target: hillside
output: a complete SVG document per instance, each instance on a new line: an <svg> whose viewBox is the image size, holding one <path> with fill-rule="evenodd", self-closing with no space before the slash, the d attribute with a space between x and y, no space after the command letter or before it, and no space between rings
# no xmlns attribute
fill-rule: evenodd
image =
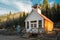
<svg viewBox="0 0 60 40"><path fill-rule="evenodd" d="M13 14L12 15L10 11L10 13L6 15L0 16L0 27L5 27L9 26L18 25L18 23L20 24L24 23L23 24L25 23L21 21L24 21L25 17L27 14L28 13L22 12L18 12Z"/></svg>
<svg viewBox="0 0 60 40"><path fill-rule="evenodd" d="M23 16L24 12L19 12L12 14L8 14L1 16L0 17L0 22L4 22L10 20L16 19L20 17L21 16ZM26 16L26 13L25 14Z"/></svg>

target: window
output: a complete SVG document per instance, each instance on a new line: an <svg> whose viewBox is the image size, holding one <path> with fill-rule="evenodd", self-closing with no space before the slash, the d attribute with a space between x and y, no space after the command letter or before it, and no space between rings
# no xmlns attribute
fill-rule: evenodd
<svg viewBox="0 0 60 40"><path fill-rule="evenodd" d="M31 23L34 23L38 21L36 21L31 21Z"/></svg>
<svg viewBox="0 0 60 40"><path fill-rule="evenodd" d="M33 24L31 24L31 28L33 28Z"/></svg>
<svg viewBox="0 0 60 40"><path fill-rule="evenodd" d="M36 28L37 26L37 21L31 21L31 28Z"/></svg>
<svg viewBox="0 0 60 40"><path fill-rule="evenodd" d="M39 24L38 22L39 26L40 29L42 26L42 20L39 20Z"/></svg>
<svg viewBox="0 0 60 40"><path fill-rule="evenodd" d="M37 26L37 24L34 24L35 29Z"/></svg>
<svg viewBox="0 0 60 40"><path fill-rule="evenodd" d="M29 29L29 22L27 22L27 29Z"/></svg>

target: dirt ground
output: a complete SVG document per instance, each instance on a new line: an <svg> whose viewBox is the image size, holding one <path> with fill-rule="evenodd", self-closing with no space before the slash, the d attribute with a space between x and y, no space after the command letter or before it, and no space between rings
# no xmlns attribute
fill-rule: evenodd
<svg viewBox="0 0 60 40"><path fill-rule="evenodd" d="M12 36L8 35L0 35L0 40L51 40L51 39L39 38L23 38L19 36L15 35L10 35ZM52 40L54 40L53 38Z"/></svg>
<svg viewBox="0 0 60 40"><path fill-rule="evenodd" d="M39 35L39 38L37 37L36 38L29 38L29 37L28 38L25 38L15 34L15 33L13 33L14 35L6 35L5 33L8 33L9 34L9 32L3 32L0 30L0 40L56 40L56 37L54 37L53 38L46 35L46 36L44 35L42 37L40 37L41 35ZM59 33L60 34L60 33ZM3 35L4 34L4 35ZM47 36L47 37L46 36ZM60 36L59 37L60 37Z"/></svg>
<svg viewBox="0 0 60 40"><path fill-rule="evenodd" d="M0 40L27 40L24 38L20 38L20 36L14 35L12 36L0 35Z"/></svg>
<svg viewBox="0 0 60 40"><path fill-rule="evenodd" d="M19 36L15 35L9 36L11 35L0 35L0 40L39 40L41 39L31 38L22 38Z"/></svg>

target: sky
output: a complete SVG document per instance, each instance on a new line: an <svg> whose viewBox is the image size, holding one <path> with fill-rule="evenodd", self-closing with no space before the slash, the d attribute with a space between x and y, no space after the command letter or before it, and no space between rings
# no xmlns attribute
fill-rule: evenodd
<svg viewBox="0 0 60 40"><path fill-rule="evenodd" d="M43 0L0 0L0 15L7 14L11 11L13 13L19 12L21 11L28 12L29 12L33 9L31 7L35 4L42 4L43 2ZM51 6L55 3L53 2L60 3L60 0L48 0L48 1Z"/></svg>

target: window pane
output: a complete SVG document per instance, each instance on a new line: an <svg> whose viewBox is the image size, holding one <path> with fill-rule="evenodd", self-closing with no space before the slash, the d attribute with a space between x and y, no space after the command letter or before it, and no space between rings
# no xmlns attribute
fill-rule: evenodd
<svg viewBox="0 0 60 40"><path fill-rule="evenodd" d="M39 20L39 28L43 27L42 26L42 20Z"/></svg>
<svg viewBox="0 0 60 40"><path fill-rule="evenodd" d="M29 29L29 22L27 22L27 29Z"/></svg>
<svg viewBox="0 0 60 40"><path fill-rule="evenodd" d="M33 28L33 24L31 24L31 28Z"/></svg>
<svg viewBox="0 0 60 40"><path fill-rule="evenodd" d="M31 23L38 22L36 21L31 21Z"/></svg>
<svg viewBox="0 0 60 40"><path fill-rule="evenodd" d="M37 24L34 24L34 27L37 27Z"/></svg>

